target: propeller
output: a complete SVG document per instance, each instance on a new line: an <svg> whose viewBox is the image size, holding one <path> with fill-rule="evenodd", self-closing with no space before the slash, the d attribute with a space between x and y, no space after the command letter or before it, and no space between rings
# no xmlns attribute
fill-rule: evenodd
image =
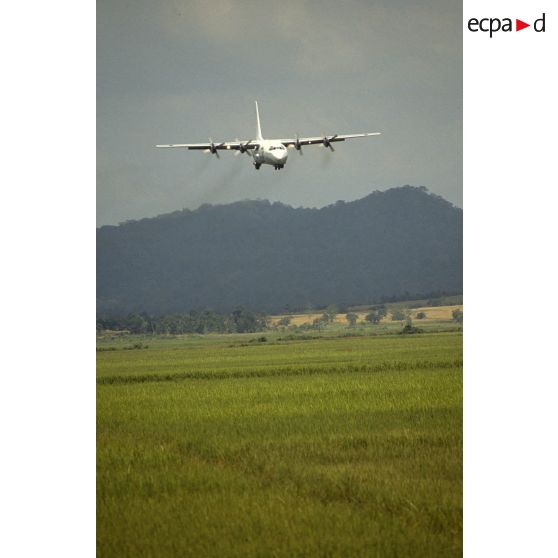
<svg viewBox="0 0 558 558"><path fill-rule="evenodd" d="M335 150L331 144L330 142L335 139L338 135L339 134L335 134L335 135L329 137L325 136L324 135L323 142L324 147L329 147L329 148L333 153Z"/></svg>
<svg viewBox="0 0 558 558"><path fill-rule="evenodd" d="M299 152L299 155L302 156L303 154L302 149L302 145L299 138L298 133L296 136L296 141L294 145L295 149Z"/></svg>
<svg viewBox="0 0 558 558"><path fill-rule="evenodd" d="M245 153L247 153L248 149L248 146L251 144L252 140L249 140L244 143L245 144L239 143L239 149L236 154Z"/></svg>
<svg viewBox="0 0 558 558"><path fill-rule="evenodd" d="M209 138L210 144L209 149L204 151L208 153L214 154L219 160L220 157L218 152L218 148L223 146L225 142L216 145L213 141L212 138Z"/></svg>

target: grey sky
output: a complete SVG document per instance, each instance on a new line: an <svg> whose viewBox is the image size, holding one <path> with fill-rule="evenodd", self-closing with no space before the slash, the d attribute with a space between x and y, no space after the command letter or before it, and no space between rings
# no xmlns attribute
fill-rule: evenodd
<svg viewBox="0 0 558 558"><path fill-rule="evenodd" d="M320 207L340 199L354 200L374 191L407 184L422 185L460 206L462 202L462 7L461 0L382 1L191 1L97 0L97 115L98 169L97 206L98 226L207 204L259 198L291 204ZM255 172L249 157L223 153L220 160L198 151L154 149L156 143L205 142L210 135L214 140L251 139L255 130L254 99L259 100L264 138L382 130L382 136L337 144L335 154L319 146L305 148L303 158L291 150L286 168L278 172L267 166Z"/></svg>

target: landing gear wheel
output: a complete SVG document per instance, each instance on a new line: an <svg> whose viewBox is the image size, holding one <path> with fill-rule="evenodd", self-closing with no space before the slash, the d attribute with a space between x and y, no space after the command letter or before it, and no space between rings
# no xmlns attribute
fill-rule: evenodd
<svg viewBox="0 0 558 558"><path fill-rule="evenodd" d="M259 170L261 166L261 163L254 163L255 170Z"/></svg>

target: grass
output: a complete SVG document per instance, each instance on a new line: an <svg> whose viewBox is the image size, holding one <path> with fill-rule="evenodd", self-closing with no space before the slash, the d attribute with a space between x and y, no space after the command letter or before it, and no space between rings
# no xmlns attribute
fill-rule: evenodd
<svg viewBox="0 0 558 558"><path fill-rule="evenodd" d="M283 341L272 333L266 343L250 343L251 336L212 336L149 340L148 350L117 350L98 352L98 555L103 557L148 556L403 556L461 556L462 462L462 338L460 332L415 335L339 337Z"/></svg>

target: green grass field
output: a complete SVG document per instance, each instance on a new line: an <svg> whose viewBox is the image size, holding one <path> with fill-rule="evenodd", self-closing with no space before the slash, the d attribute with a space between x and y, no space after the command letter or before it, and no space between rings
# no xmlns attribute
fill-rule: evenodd
<svg viewBox="0 0 558 558"><path fill-rule="evenodd" d="M308 556L448 557L462 554L462 336L460 332L281 340L280 335L266 335L268 342L259 342L257 334L142 339L149 349L123 350L131 339L104 341L99 346L118 349L98 352L98 453L98 555L103 557Z"/></svg>

